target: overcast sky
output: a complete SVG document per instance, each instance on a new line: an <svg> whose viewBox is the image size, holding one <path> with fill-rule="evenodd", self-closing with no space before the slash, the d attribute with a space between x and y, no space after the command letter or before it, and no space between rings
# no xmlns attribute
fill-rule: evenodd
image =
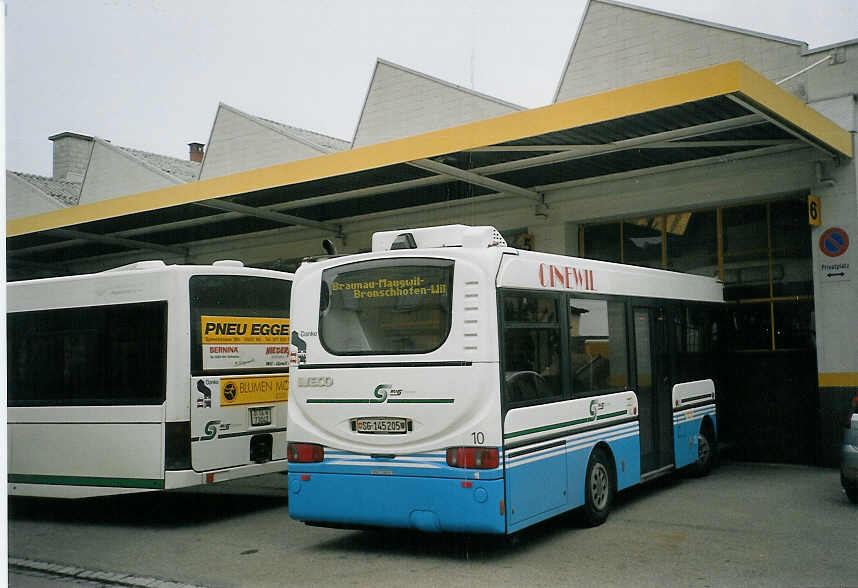
<svg viewBox="0 0 858 588"><path fill-rule="evenodd" d="M207 142L219 101L249 113L351 140L377 56L526 107L550 104L581 17L586 0L30 0L7 0L6 45L7 168L51 176L52 145L47 136L67 130L94 135L131 147L186 159L188 141ZM640 6L807 42L811 48L858 38L858 0L628 0Z"/></svg>

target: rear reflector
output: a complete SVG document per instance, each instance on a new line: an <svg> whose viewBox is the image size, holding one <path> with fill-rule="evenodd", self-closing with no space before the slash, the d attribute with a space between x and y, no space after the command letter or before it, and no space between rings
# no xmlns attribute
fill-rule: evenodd
<svg viewBox="0 0 858 588"><path fill-rule="evenodd" d="M287 449L288 461L296 463L309 463L322 462L324 458L324 450L322 446L317 444L299 443L289 443Z"/></svg>
<svg viewBox="0 0 858 588"><path fill-rule="evenodd" d="M446 456L447 464L452 467L472 469L493 469L498 467L499 461L499 453L497 448L471 447L452 447L447 449Z"/></svg>

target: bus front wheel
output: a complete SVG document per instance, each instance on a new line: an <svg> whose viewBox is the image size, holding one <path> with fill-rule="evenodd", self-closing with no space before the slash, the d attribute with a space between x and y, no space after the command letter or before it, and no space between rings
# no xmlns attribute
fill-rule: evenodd
<svg viewBox="0 0 858 588"><path fill-rule="evenodd" d="M583 516L586 523L591 526L597 526L605 522L608 517L613 501L615 493L615 484L613 475L612 462L610 457L604 449L597 447L593 451L588 461L585 484L585 502L583 507Z"/></svg>

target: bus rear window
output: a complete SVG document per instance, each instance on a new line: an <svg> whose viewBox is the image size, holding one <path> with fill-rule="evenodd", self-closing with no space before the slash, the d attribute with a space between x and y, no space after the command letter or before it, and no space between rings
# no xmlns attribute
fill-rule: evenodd
<svg viewBox="0 0 858 588"><path fill-rule="evenodd" d="M337 355L360 355L417 354L430 352L440 347L448 336L451 324L453 261L433 259L402 259L361 262L328 269L323 272L320 296L319 332L322 345L330 352Z"/></svg>
<svg viewBox="0 0 858 588"><path fill-rule="evenodd" d="M289 318L291 282L274 278L240 275L198 275L190 277L191 367L193 376L205 373L266 370L282 371L288 366Z"/></svg>

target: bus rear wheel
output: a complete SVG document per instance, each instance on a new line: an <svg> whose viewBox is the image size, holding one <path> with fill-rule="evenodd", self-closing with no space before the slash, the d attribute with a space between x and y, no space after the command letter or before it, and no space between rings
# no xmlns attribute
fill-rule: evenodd
<svg viewBox="0 0 858 588"><path fill-rule="evenodd" d="M844 485L844 489L849 500L854 504L858 504L858 482Z"/></svg>
<svg viewBox="0 0 858 588"><path fill-rule="evenodd" d="M593 450L588 462L585 483L585 500L583 508L583 517L586 523L591 526L601 525L608 517L613 501L615 493L615 485L610 457L603 449L598 447Z"/></svg>
<svg viewBox="0 0 858 588"><path fill-rule="evenodd" d="M694 476L705 476L710 472L715 458L715 446L713 442L713 436L710 431L709 427L703 426L697 436L698 446L698 456L697 460L692 467L692 472Z"/></svg>

